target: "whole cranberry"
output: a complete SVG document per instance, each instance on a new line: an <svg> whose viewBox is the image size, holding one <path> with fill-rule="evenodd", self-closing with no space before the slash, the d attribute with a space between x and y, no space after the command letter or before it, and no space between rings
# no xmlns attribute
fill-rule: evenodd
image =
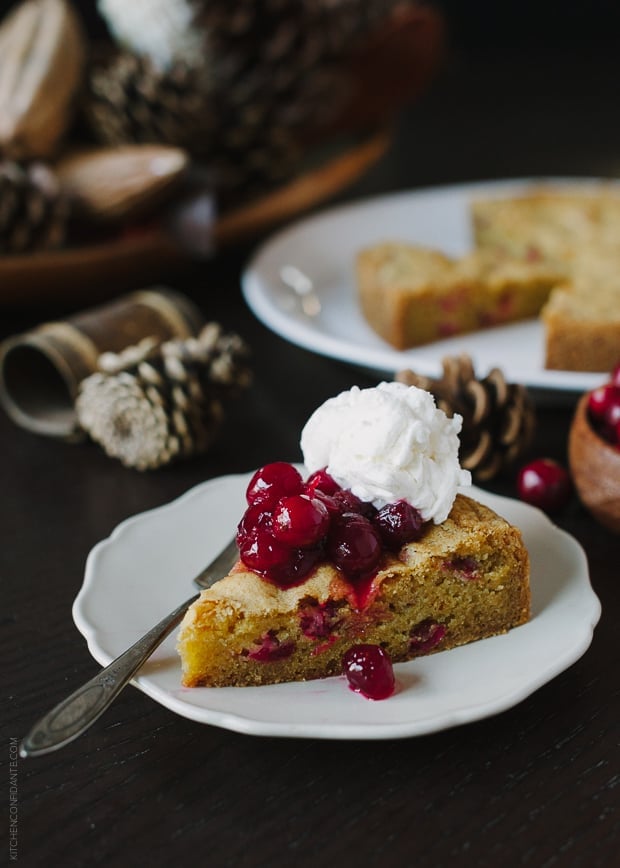
<svg viewBox="0 0 620 868"><path fill-rule="evenodd" d="M282 588L286 588L295 585L300 584L324 557L323 549L319 547L313 548L294 548L289 550L289 558L282 563L273 566L263 574L266 579Z"/></svg>
<svg viewBox="0 0 620 868"><path fill-rule="evenodd" d="M604 424L611 424L613 420L609 418L620 411L620 384L615 384L611 382L603 385L590 392L588 398L588 410L591 420L595 427L599 427Z"/></svg>
<svg viewBox="0 0 620 868"><path fill-rule="evenodd" d="M285 569L291 560L291 548L276 539L269 527L258 527L255 531L242 536L238 533L237 539L242 562L251 570L264 576L268 575L273 569Z"/></svg>
<svg viewBox="0 0 620 868"><path fill-rule="evenodd" d="M311 496L317 489L327 495L333 496L340 488L340 487L327 471L325 467L310 475L306 481L306 485L307 493Z"/></svg>
<svg viewBox="0 0 620 868"><path fill-rule="evenodd" d="M358 513L372 520L377 511L372 503L362 500L351 491L347 489L342 489L334 494L333 498L337 505L340 514L351 513Z"/></svg>
<svg viewBox="0 0 620 868"><path fill-rule="evenodd" d="M615 429L620 420L620 394L619 396L618 402L610 405L605 415L604 422L605 420L605 425L611 429ZM620 393L620 388L619 386L618 391Z"/></svg>
<svg viewBox="0 0 620 868"><path fill-rule="evenodd" d="M566 504L570 496L572 488L570 477L566 469L556 461L546 458L539 458L520 468L517 479L517 486L519 497L526 502L548 512L553 512L558 510Z"/></svg>
<svg viewBox="0 0 620 868"><path fill-rule="evenodd" d="M329 513L325 505L318 499L299 494L281 498L274 509L273 518L273 532L277 539L293 547L304 547L316 544L327 534L330 522Z"/></svg>
<svg viewBox="0 0 620 868"><path fill-rule="evenodd" d="M285 496L301 493L303 486L303 480L297 469L287 462L275 462L266 465L257 470L250 481L246 493L246 498L249 505L260 503L267 509L273 509L279 499Z"/></svg>
<svg viewBox="0 0 620 868"><path fill-rule="evenodd" d="M368 519L358 513L346 513L331 519L332 523L328 537L328 554L335 565L346 575L349 580L355 581L371 574L378 567L382 554L381 541L378 532Z"/></svg>
<svg viewBox="0 0 620 868"><path fill-rule="evenodd" d="M375 515L377 510L372 503L363 501L354 494L348 489L337 488L333 493L328 494L321 488L317 488L314 492L313 496L319 499L325 505L331 517L337 517L349 513L358 513L370 519Z"/></svg>
<svg viewBox="0 0 620 868"><path fill-rule="evenodd" d="M271 530L272 526L272 518L271 513L267 510L259 502L247 508L238 525L236 540L240 549L245 546L248 540L255 535L259 528L264 529Z"/></svg>
<svg viewBox="0 0 620 868"><path fill-rule="evenodd" d="M424 523L418 510L413 507L405 500L400 500L389 504L380 509L373 519L373 523L378 530L384 545L391 549L398 549L410 542L420 537Z"/></svg>
<svg viewBox="0 0 620 868"><path fill-rule="evenodd" d="M380 645L366 644L360 644L350 648L345 654L343 660L343 671L352 690L361 694L367 698L375 700L386 699L394 693L395 681L392 663L389 655Z"/></svg>

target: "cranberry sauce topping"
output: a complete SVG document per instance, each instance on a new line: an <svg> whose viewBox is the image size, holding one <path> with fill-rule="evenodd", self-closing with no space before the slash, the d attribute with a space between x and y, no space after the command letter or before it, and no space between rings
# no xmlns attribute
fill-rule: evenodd
<svg viewBox="0 0 620 868"><path fill-rule="evenodd" d="M446 626L432 619L426 619L415 626L410 634L410 650L414 652L428 652L439 644L444 637L447 631Z"/></svg>
<svg viewBox="0 0 620 868"><path fill-rule="evenodd" d="M423 524L418 511L402 500L377 511L373 505L362 501L350 491L339 487L333 478L323 469L312 474L305 483L296 468L284 462L277 462L260 468L253 476L246 493L248 507L238 526L237 539L241 559L246 567L279 586L288 587L302 582L321 560L329 557L351 584L367 584L377 572L385 550L395 550L420 536Z"/></svg>
<svg viewBox="0 0 620 868"><path fill-rule="evenodd" d="M395 687L395 679L391 660L387 652L380 645L366 644L362 644L351 647L345 654L343 660L343 671L352 690L361 694L367 698L375 700L386 699L394 693Z"/></svg>

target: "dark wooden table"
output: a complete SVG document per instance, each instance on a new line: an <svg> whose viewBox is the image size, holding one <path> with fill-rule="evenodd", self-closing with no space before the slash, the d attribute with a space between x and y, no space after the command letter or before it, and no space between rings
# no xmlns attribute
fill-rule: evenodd
<svg viewBox="0 0 620 868"><path fill-rule="evenodd" d="M237 277L252 248L247 246L169 278L199 302L206 315L243 334L254 350L255 383L245 400L229 407L225 435L207 456L148 475L126 470L93 445L58 442L21 431L0 412L1 480L0 504L2 599L0 614L3 668L6 680L2 718L4 783L16 786L1 821L3 841L11 818L17 818L17 855L27 865L394 866L612 866L619 848L618 792L619 546L616 538L595 523L576 501L554 519L585 547L603 614L590 649L578 662L511 710L480 722L413 739L359 742L262 738L242 735L182 719L130 686L86 735L53 755L12 763L14 743L44 711L99 670L71 619L71 604L80 587L88 550L126 517L170 501L196 483L229 472L246 471L273 459L298 460L300 431L308 415L324 399L354 384L374 385L377 378L289 345L257 322L242 301ZM403 118L394 149L347 197L443 182L512 175L613 173L620 165L616 61L574 56L564 59L542 57L523 67L517 59L453 60L428 95ZM574 405L541 403L534 453L565 460L567 431ZM1 312L2 337L67 312L53 302L49 308ZM514 478L508 475L488 487L514 496ZM2 859L12 855L4 842Z"/></svg>

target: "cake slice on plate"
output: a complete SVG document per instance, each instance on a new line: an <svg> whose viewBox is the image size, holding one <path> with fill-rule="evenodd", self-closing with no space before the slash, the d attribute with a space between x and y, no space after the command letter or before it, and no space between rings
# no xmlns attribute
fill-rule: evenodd
<svg viewBox="0 0 620 868"><path fill-rule="evenodd" d="M418 346L455 335L535 317L546 301L552 288L565 278L565 271L544 261L530 261L511 258L500 252L482 250L454 259L428 248L400 243L384 243L360 250L356 260L357 288L361 310L370 326L385 340L398 349Z"/></svg>
<svg viewBox="0 0 620 868"><path fill-rule="evenodd" d="M302 434L302 450L310 475L305 481L294 466L279 461L256 472L247 489L248 507L238 526L239 561L230 574L205 591L189 609L181 625L178 642L185 686L242 686L312 679L342 672L343 658L358 645L378 647L394 662L450 648L510 630L529 619L529 559L519 531L490 509L456 490L470 478L458 465L458 418L448 419L427 392L399 383L385 383L374 389L354 389L328 401L312 415Z"/></svg>

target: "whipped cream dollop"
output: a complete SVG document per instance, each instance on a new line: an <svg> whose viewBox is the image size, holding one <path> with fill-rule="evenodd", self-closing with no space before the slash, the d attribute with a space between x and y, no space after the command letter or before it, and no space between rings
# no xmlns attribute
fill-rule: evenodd
<svg viewBox="0 0 620 868"><path fill-rule="evenodd" d="M419 511L423 519L439 524L448 517L459 487L471 484L471 474L459 466L458 453L462 417L457 414L450 418L436 406L434 398L429 392L397 382L382 382L376 387L365 389L355 387L328 400L313 413L302 431L301 447L306 467L310 474L324 467L340 486L350 489L360 499L372 502L377 509L403 498Z"/></svg>

